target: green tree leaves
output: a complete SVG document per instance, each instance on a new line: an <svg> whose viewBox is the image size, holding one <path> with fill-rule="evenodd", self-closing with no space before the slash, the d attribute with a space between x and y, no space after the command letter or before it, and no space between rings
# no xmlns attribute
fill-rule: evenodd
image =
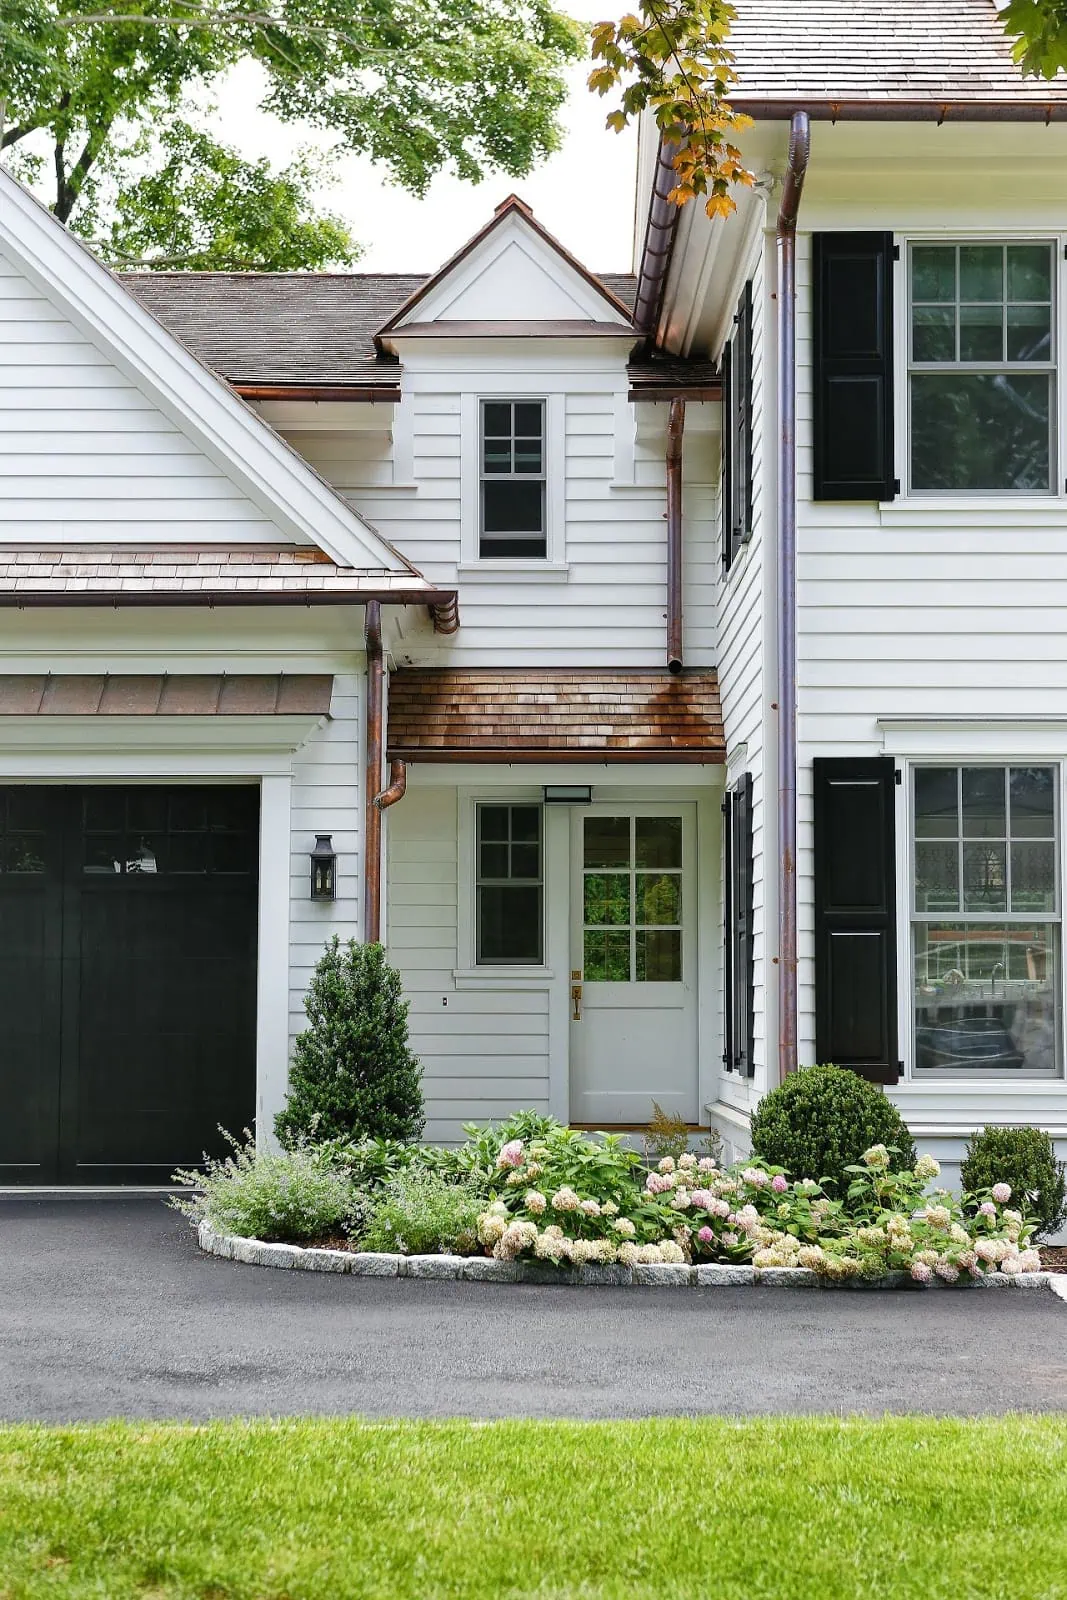
<svg viewBox="0 0 1067 1600"><path fill-rule="evenodd" d="M145 256L179 266L221 258L236 269L353 260L357 248L336 217L314 217L315 168L301 158L280 174L216 143L202 128L205 99L218 90L224 73L241 62L257 62L265 77L264 108L286 121L300 120L336 139L335 150L365 153L384 166L394 181L419 194L446 167L475 182L493 169L521 177L560 144L558 113L566 92L561 68L584 50L582 30L544 0L193 0L4 0L0 20L0 142L23 175L42 182L48 171L52 210L116 259ZM211 256L208 234L226 218L226 204L233 205L225 238ZM190 246L188 259L175 259L182 239ZM178 188L165 194L164 173Z"/></svg>
<svg viewBox="0 0 1067 1600"><path fill-rule="evenodd" d="M999 13L1006 33L1014 39L1013 53L1024 73L1051 79L1059 72L1067 69L1067 0L1008 0Z"/></svg>

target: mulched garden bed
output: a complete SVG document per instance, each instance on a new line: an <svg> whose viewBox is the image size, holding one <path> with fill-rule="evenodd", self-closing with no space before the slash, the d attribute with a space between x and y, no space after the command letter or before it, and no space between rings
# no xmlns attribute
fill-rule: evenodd
<svg viewBox="0 0 1067 1600"><path fill-rule="evenodd" d="M1067 1246L1040 1246L1039 1251L1043 1270L1059 1274L1067 1274Z"/></svg>

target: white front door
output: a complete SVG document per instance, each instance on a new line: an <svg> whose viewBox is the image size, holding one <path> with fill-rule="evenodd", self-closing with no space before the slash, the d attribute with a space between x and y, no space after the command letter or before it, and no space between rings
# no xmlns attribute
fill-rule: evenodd
<svg viewBox="0 0 1067 1600"><path fill-rule="evenodd" d="M570 1040L570 1117L575 1124L644 1125L653 1117L653 1100L667 1113L697 1122L695 806L681 804L597 805L573 813L571 1005Z"/></svg>

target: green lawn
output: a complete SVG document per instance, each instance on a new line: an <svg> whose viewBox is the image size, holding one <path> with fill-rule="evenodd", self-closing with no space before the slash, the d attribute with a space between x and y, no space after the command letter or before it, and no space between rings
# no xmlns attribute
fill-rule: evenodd
<svg viewBox="0 0 1067 1600"><path fill-rule="evenodd" d="M1067 1595L1067 1419L1013 1417L995 1420L673 1420L608 1424L309 1421L192 1426L152 1424L0 1428L0 1598L81 1600L409 1600L557 1597L669 1600L1059 1600Z"/></svg>

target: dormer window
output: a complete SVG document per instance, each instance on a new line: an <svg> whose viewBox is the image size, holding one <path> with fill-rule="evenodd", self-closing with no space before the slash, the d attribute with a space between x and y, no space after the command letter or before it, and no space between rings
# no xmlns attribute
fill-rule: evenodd
<svg viewBox="0 0 1067 1600"><path fill-rule="evenodd" d="M494 399L481 402L480 473L480 528L479 551L481 558L545 559L547 553L545 453L545 401Z"/></svg>

